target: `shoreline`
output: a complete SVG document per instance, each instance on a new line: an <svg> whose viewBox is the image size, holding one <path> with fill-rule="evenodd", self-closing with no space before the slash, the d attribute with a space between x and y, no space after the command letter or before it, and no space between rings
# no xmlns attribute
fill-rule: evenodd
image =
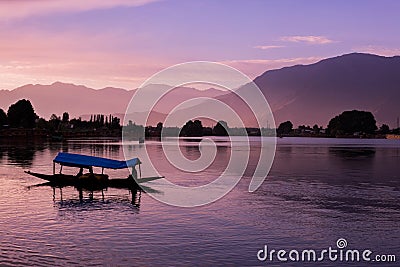
<svg viewBox="0 0 400 267"><path fill-rule="evenodd" d="M122 141L122 136L117 136L113 135L107 136L100 135L96 136L84 136L80 135L74 136L70 136L63 138L54 138L50 136L38 136L32 135L20 136L4 136L0 135L0 143L11 141L16 142L24 142L59 143L71 141L87 140L106 141ZM278 140L282 139L295 138L325 139L349 139L358 140L356 139L364 140L368 139L375 140L400 140L400 135L389 134L385 136L370 136L366 137L350 136L330 137L332 136L304 136L300 135L270 136L250 135L247 137L274 137ZM206 135L208 136L189 137L181 136L178 138L185 139L189 139L193 138L200 139L210 137L222 137L224 136ZM161 141L160 137L153 137L146 137L145 140L157 141ZM246 135L234 135L231 137L246 137ZM139 141L139 139L133 139L129 141ZM168 138L172 136L164 136Z"/></svg>

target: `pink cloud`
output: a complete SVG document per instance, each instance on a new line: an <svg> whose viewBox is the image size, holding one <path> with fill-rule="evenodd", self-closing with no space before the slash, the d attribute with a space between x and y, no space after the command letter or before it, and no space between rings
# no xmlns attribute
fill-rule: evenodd
<svg viewBox="0 0 400 267"><path fill-rule="evenodd" d="M298 43L301 42L311 44L319 44L319 45L323 44L327 44L336 42L324 36L315 36L309 35L311 36L285 36L280 38L281 41L290 42L294 42Z"/></svg>
<svg viewBox="0 0 400 267"><path fill-rule="evenodd" d="M21 29L17 32L0 32L0 59L0 71L2 79L1 89L13 89L21 85L35 83L50 84L56 81L60 81L86 85L95 88L102 88L106 86L112 86L130 89L137 87L150 76L171 64L170 60L163 58L157 58L141 53L134 49L130 51L121 51L111 47L117 47L120 42L125 40L123 34L116 32L106 32L89 38L83 33L73 31L57 34L28 29Z"/></svg>
<svg viewBox="0 0 400 267"><path fill-rule="evenodd" d="M276 45L260 45L258 46L253 47L258 49L265 50L266 50L278 48L282 48L286 46Z"/></svg>
<svg viewBox="0 0 400 267"><path fill-rule="evenodd" d="M374 54L384 56L396 56L400 55L400 48L390 48L381 46L369 45L367 46L363 46L357 47L353 49L354 52L358 52Z"/></svg>
<svg viewBox="0 0 400 267"><path fill-rule="evenodd" d="M110 1L88 0L80 1L82 0L70 0L66 1L50 0L15 0L11 1L0 1L0 18L7 19L19 18L38 15L42 15L51 13L70 12L79 12L97 9L105 9L123 6L132 7L145 5L156 1L158 0L114 0Z"/></svg>

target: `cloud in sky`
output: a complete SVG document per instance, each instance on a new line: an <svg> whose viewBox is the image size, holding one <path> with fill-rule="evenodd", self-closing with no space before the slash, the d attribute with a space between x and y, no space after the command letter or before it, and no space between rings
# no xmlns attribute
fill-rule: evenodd
<svg viewBox="0 0 400 267"><path fill-rule="evenodd" d="M294 9L288 9L284 1L253 1L247 2L233 1L229 6L229 12L225 12L227 7L225 1L112 0L0 0L0 89L11 89L27 83L51 83L57 80L83 84L96 88L111 86L134 88L151 75L165 67L182 62L196 60L225 61L247 74L252 78L267 70L292 65L316 62L311 57L326 57L346 53L358 47L357 51L388 55L397 54L397 50L379 47L360 47L369 44L365 38L379 41L379 45L395 48L400 38L396 31L399 18L395 12L397 3L389 5L371 4L364 13L349 3L326 3L319 5L306 1ZM373 27L367 27L371 22L371 14L375 14L378 8L382 15L379 20L373 21ZM333 10L343 12L339 18ZM336 35L340 31L340 41L336 41ZM292 19L301 13L302 19ZM265 25L281 25L281 27L269 27ZM265 54L272 58L267 60Z"/></svg>
<svg viewBox="0 0 400 267"><path fill-rule="evenodd" d="M277 48L282 48L286 46L278 45L257 45L259 46L254 46L254 48L264 50L274 49Z"/></svg>
<svg viewBox="0 0 400 267"><path fill-rule="evenodd" d="M58 81L69 82L77 84L83 84L95 88L102 88L109 85L130 89L138 86L151 75L165 67L170 65L169 59L152 57L148 55L143 55L134 49L128 51L120 50L111 50L110 47L117 47L120 41L125 42L124 35L117 32L106 32L97 35L93 35L89 38L83 33L72 31L67 31L60 34L53 34L49 32L38 31L32 32L21 28L19 32L6 33L0 32L0 56L1 60L0 67L1 89L13 89L24 84L35 83L49 84ZM78 42L75 40L85 40Z"/></svg>
<svg viewBox="0 0 400 267"><path fill-rule="evenodd" d="M280 38L281 41L290 42L303 43L319 45L332 43L336 42L324 36L317 36L309 35L307 36L284 36Z"/></svg>
<svg viewBox="0 0 400 267"><path fill-rule="evenodd" d="M374 54L384 56L400 56L400 48L390 48L381 46L369 45L367 46L362 46L351 49L355 52L358 52Z"/></svg>
<svg viewBox="0 0 400 267"><path fill-rule="evenodd" d="M36 64L38 65L28 64L8 64L0 65L0 70L2 82L0 89L5 89L10 90L23 85L35 83L48 84L58 81L77 84L82 84L90 87L99 89L108 86L120 87L127 89L132 89L137 87L150 76L168 65L162 66L150 63L146 65L142 62L137 64L126 64L117 62L112 64L102 64L83 62L69 62L71 63Z"/></svg>
<svg viewBox="0 0 400 267"><path fill-rule="evenodd" d="M66 1L50 0L12 0L8 1L0 1L0 19L7 19L20 18L32 16L64 12L79 12L97 9L105 9L123 6L128 7L142 6L156 1L158 0L114 0L110 1L92 0L70 0Z"/></svg>

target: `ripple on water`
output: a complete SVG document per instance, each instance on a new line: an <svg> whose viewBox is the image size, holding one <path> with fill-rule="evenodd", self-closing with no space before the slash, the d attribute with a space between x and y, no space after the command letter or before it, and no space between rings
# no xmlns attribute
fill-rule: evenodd
<svg viewBox="0 0 400 267"><path fill-rule="evenodd" d="M142 194L139 206L131 204L132 197L127 190L104 190L104 200L100 191L91 196L88 192L83 192L83 199L79 200L79 193L73 188L55 189L55 197L50 187L26 187L42 182L22 172L28 169L46 173L52 172L51 160L60 148L45 145L30 150L31 161L21 158L22 148L8 152L4 148L0 166L0 265L17 266L177 266L199 265L206 266L225 265L254 266L259 264L255 253L265 244L277 249L302 249L332 246L340 236L347 239L353 248L372 248L384 253L399 254L400 218L400 181L398 172L399 148L379 141L376 145L371 141L324 140L288 139L284 138L278 146L276 158L270 176L255 193L247 193L250 177L245 177L231 193L215 203L194 209L171 207L156 201L146 194ZM62 147L70 152L110 156L123 159L122 146L105 142L75 142ZM164 165L166 176L175 181L194 186L200 181L189 181L194 177L201 180L201 176L190 176ZM211 169L203 173L206 180L212 180L226 164L227 155L223 155L220 162L216 162ZM158 155L161 148L159 143L153 142L146 148ZM136 146L137 154L144 153L145 146ZM192 147L182 153L195 153ZM346 151L346 145L358 151ZM365 155L365 145L369 149ZM217 150L222 154L226 150Z"/></svg>

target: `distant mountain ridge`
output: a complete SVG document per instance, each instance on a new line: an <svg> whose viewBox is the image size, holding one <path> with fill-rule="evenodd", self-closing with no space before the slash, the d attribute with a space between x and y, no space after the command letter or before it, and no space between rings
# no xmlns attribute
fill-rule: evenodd
<svg viewBox="0 0 400 267"><path fill-rule="evenodd" d="M396 119L400 114L400 56L386 57L368 54L355 53L326 59L310 65L300 65L267 71L253 80L261 90L268 101L273 112L276 124L289 120L296 126L305 124L310 126L317 124L326 127L330 119L344 111L356 109L370 111L374 114L379 124L384 123L395 127ZM219 97L220 100L232 106L240 106L238 98L234 94L230 94ZM249 90L249 86L245 85L237 90Z"/></svg>
<svg viewBox="0 0 400 267"><path fill-rule="evenodd" d="M124 114L130 101L137 89L131 90L109 87L97 90L80 85L69 84L67 83L56 82L50 85L26 85L10 91L6 90L0 90L0 107L7 112L8 107L19 100L25 98L31 101L37 114L47 119L53 114L60 116L64 112L69 112L71 117L77 117L89 114ZM178 87L169 92L162 100L162 105L158 105L156 111L160 112L164 112L184 101L193 97L216 97L224 94L227 92L215 89L199 90L188 87ZM147 91L149 96L154 95L154 90L166 90L167 85L152 85L147 89L146 87L142 89ZM144 108L140 106L136 107L138 112L143 112Z"/></svg>
<svg viewBox="0 0 400 267"><path fill-rule="evenodd" d="M296 127L303 124L311 126L317 124L326 127L330 119L344 111L356 109L370 111L374 114L379 124L385 123L392 127L396 127L396 118L400 116L400 56L386 57L368 54L353 53L326 59L310 65L298 65L265 72L254 80L270 104L277 124L290 119ZM101 113L106 114L124 114L127 106L136 90L128 90L110 87L98 90L82 86L57 82L51 85L26 85L10 91L0 90L0 107L7 111L9 105L23 98L29 99L39 115L48 119L53 113L60 115L67 110L72 117ZM198 97L206 97L218 99L236 108L238 112L246 115L249 111L242 107L238 98L234 93L213 89L199 90L192 88L180 87L169 93L156 108L154 120L165 118L165 114L172 108L186 100ZM158 90L165 90L165 85L152 85L151 88L145 88L151 97ZM144 116L145 107L140 105L135 108L139 116ZM249 90L249 86L245 85L236 90ZM157 121L151 120L149 124L155 125ZM203 103L202 108L210 109L207 105ZM222 117L219 119L229 121L229 118ZM254 126L251 121L247 121L249 126ZM258 110L254 112L265 112L265 110ZM185 113L184 109L181 114Z"/></svg>
<svg viewBox="0 0 400 267"><path fill-rule="evenodd" d="M389 124L394 128L396 119L400 114L400 56L386 57L368 54L354 53L323 60L314 64L294 66L272 71L268 71L258 77L254 81L261 89L269 101L274 113L275 119L278 123L289 119L296 125L317 123L324 126L328 125L329 119L345 110L361 109L373 112L378 122Z"/></svg>

